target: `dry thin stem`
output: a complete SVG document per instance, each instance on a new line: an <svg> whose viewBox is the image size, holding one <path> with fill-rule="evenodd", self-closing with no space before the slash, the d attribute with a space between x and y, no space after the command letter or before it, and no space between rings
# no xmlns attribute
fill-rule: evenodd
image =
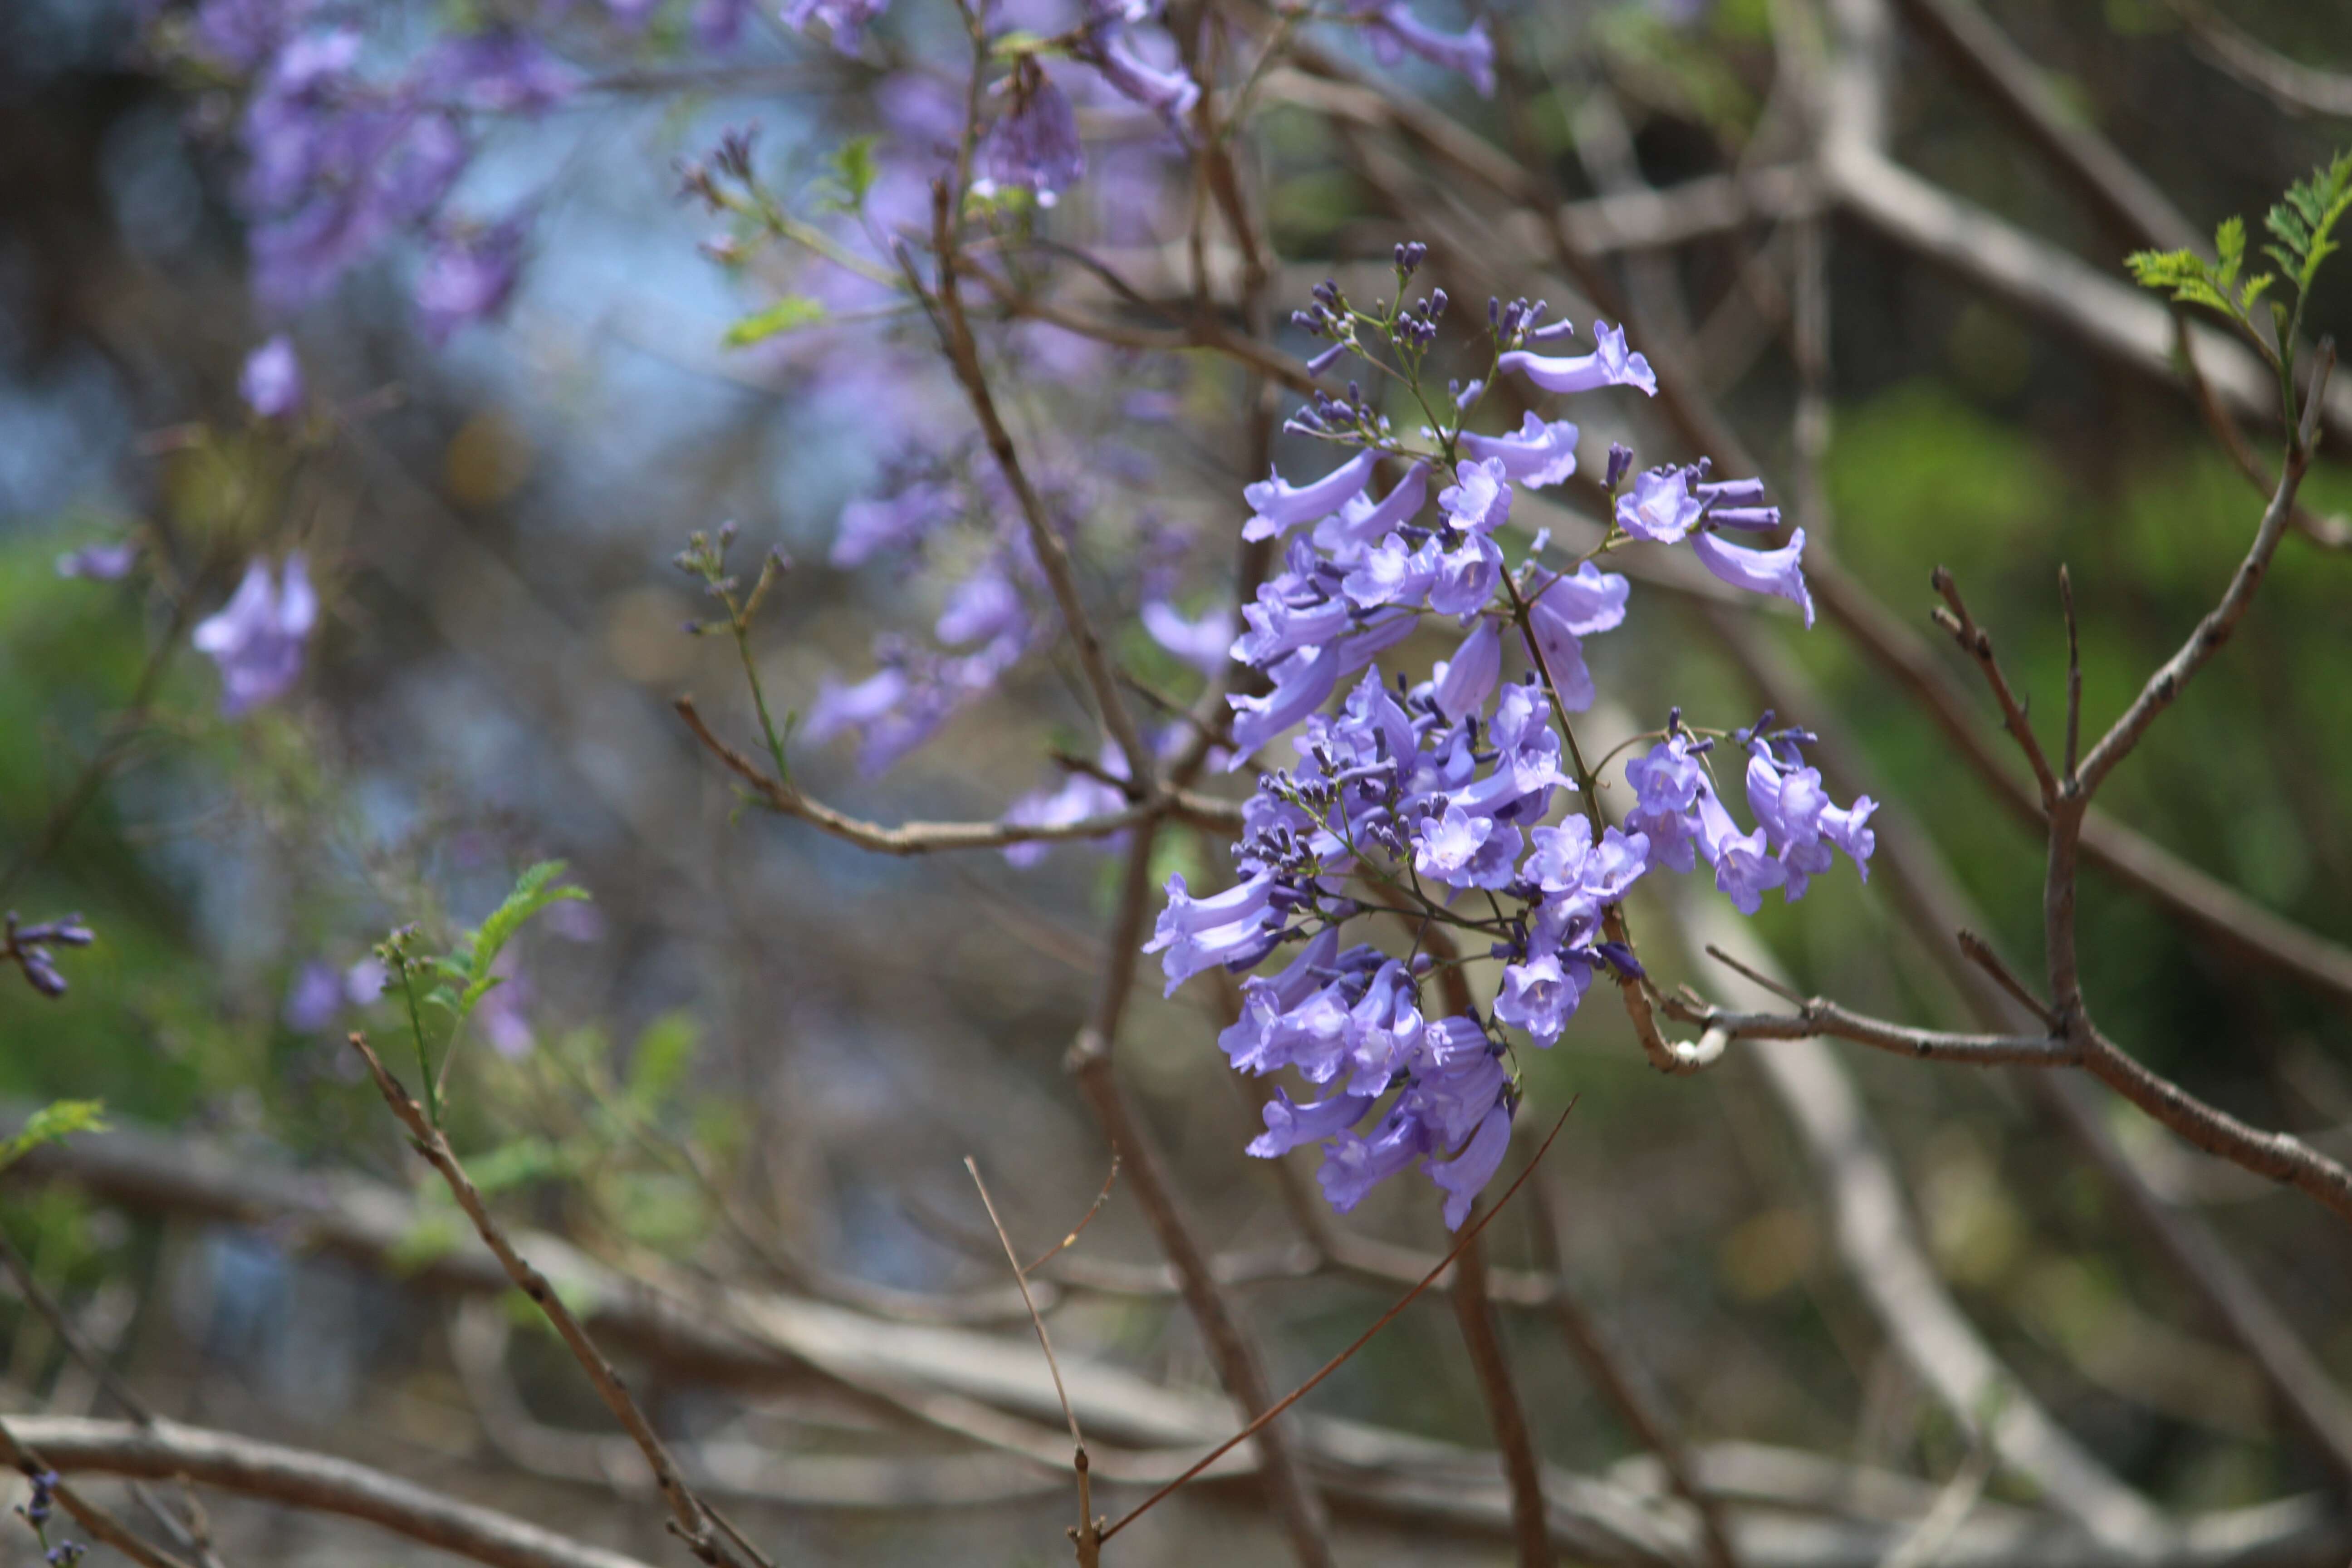
<svg viewBox="0 0 2352 1568"><path fill-rule="evenodd" d="M968 1155L963 1163L973 1182L1019 1288L1050 1372L1073 1446L1072 1463L1077 1488L1081 1521L1070 1531L1082 1568L1097 1568L1100 1553L1100 1522L1093 1513L1089 1459L1078 1419L1070 1403L1059 1363L1052 1346L1046 1325L1030 1292L1026 1273L973 1158ZM1089 1220L1109 1193L1108 1180L1087 1216ZM1065 1240L1064 1247L1076 1238L1075 1228Z"/></svg>
<svg viewBox="0 0 2352 1568"><path fill-rule="evenodd" d="M961 258L953 230L950 187L943 180L934 187L932 232L937 279L936 294L925 296L908 262L908 284L935 306L934 318L945 353L971 406L985 440L1020 508L1041 571L1045 575L1104 724L1128 762L1129 776L1151 792L1157 763L1129 713L1107 651L1084 606L1067 545L1022 466L1017 448L998 411L962 302L959 282Z"/></svg>
<svg viewBox="0 0 2352 1568"><path fill-rule="evenodd" d="M1967 959L1977 965L2020 1005L2046 1025L2055 1025L2055 1016L2048 1004L2037 997L1983 937L1971 930L1964 928L1957 932L1958 946Z"/></svg>
<svg viewBox="0 0 2352 1568"><path fill-rule="evenodd" d="M409 1132L413 1146L436 1171L516 1287L541 1310L590 1379L601 1400L643 1454L670 1512L672 1528L700 1560L715 1568L740 1568L739 1555L719 1538L723 1531L677 1470L665 1445L616 1372L546 1278L515 1249L443 1135L378 1058L362 1033L352 1032L348 1041L362 1058L387 1105ZM758 1568L772 1568L762 1555L749 1552Z"/></svg>
<svg viewBox="0 0 2352 1568"><path fill-rule="evenodd" d="M1534 1173L1576 1106L1572 1100L1525 1168L1490 1208L1470 1220L1455 1246L1350 1344L1286 1396L1106 1529L1101 1535L1107 1541L1239 1445L1254 1437L1362 1349L1437 1280L1494 1219Z"/></svg>
<svg viewBox="0 0 2352 1568"><path fill-rule="evenodd" d="M1939 614L1937 618L1964 651L1977 661L2001 710L2005 725L2031 766L2046 808L2057 796L2059 784L2033 731L2028 715L1996 659L1989 633L1975 622L1950 571L1939 565L1931 575L1931 584L1948 607L1948 614Z"/></svg>
<svg viewBox="0 0 2352 1568"><path fill-rule="evenodd" d="M1101 1210L1110 1195L1117 1180L1119 1167L1118 1156L1114 1154L1103 1185L1083 1216L1064 1237L1029 1264L1020 1267L1019 1271L1024 1279L1075 1244Z"/></svg>
<svg viewBox="0 0 2352 1568"><path fill-rule="evenodd" d="M1667 998L1663 1008L1672 1016L1729 1039L1784 1040L1825 1037L1843 1038L1901 1056L1974 1066L2079 1066L2083 1054L2077 1046L2058 1037L1956 1033L1917 1028L1855 1013L1824 998L1807 998L1794 1015L1736 1013L1717 1006L1694 1005L1680 998Z"/></svg>

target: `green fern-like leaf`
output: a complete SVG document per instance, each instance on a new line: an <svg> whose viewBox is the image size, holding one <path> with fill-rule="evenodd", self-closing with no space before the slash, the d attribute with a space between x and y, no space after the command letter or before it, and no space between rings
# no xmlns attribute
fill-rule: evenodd
<svg viewBox="0 0 2352 1568"><path fill-rule="evenodd" d="M2267 213L2264 226L2278 242L2264 248L2294 281L2299 294L2308 292L2325 258L2341 247L2332 237L2336 225L2352 204L2352 151L2347 151L2290 187L2283 200Z"/></svg>
<svg viewBox="0 0 2352 1568"><path fill-rule="evenodd" d="M2168 291L2176 301L2201 305L2234 319L2242 319L2242 308L2227 290L2229 282L2195 253L2184 249L2168 252L2142 251L2126 257L2126 264L2137 282L2147 289ZM2241 260L2242 256L2242 228L2241 225Z"/></svg>
<svg viewBox="0 0 2352 1568"><path fill-rule="evenodd" d="M566 866L558 859L535 865L523 871L511 893L473 935L468 946L468 973L465 1005L467 1008L489 989L490 970L503 947L530 919L557 902L588 900L589 893L578 887L551 885Z"/></svg>

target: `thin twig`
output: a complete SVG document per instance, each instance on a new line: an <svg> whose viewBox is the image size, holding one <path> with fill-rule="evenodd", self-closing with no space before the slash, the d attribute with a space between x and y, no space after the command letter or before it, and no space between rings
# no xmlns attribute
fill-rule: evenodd
<svg viewBox="0 0 2352 1568"><path fill-rule="evenodd" d="M362 1034L353 1031L347 1039L367 1066L383 1100L408 1131L414 1147L436 1171L517 1288L541 1310L589 1378L603 1403L642 1452L670 1512L672 1528L700 1560L715 1568L738 1568L738 1556L722 1542L704 1504L678 1473L668 1451L621 1378L545 1277L514 1248L444 1136L380 1061ZM758 1568L773 1568L762 1555L751 1553Z"/></svg>
<svg viewBox="0 0 2352 1568"><path fill-rule="evenodd" d="M193 1568L187 1563L148 1543L103 1508L80 1494L79 1490L60 1479L52 1489L57 1500L98 1541L116 1549L142 1568ZM0 1457L28 1477L60 1474L44 1453L16 1433L15 1421L0 1421Z"/></svg>
<svg viewBox="0 0 2352 1568"><path fill-rule="evenodd" d="M1973 618L1952 574L1939 564L1931 575L1931 584L1944 599L1949 612L1937 612L1937 623L1952 635L1963 651L1975 658L2001 710L2005 725L2027 760L2041 790L2045 807L2057 797L2059 784L2042 749L2024 708L1998 663L1989 634Z"/></svg>
<svg viewBox="0 0 2352 1568"><path fill-rule="evenodd" d="M1519 1568L1548 1568L1557 1560L1549 1527L1540 1466L1503 1343L1493 1303L1487 1294L1484 1254L1475 1228L1457 1249L1452 1300L1456 1320L1488 1413L1510 1496L1512 1526Z"/></svg>
<svg viewBox="0 0 2352 1568"><path fill-rule="evenodd" d="M1119 1167L1118 1155L1114 1153L1105 1182L1094 1200L1077 1224L1049 1249L1019 1270L1024 1279L1075 1244L1101 1210L1110 1195L1118 1177Z"/></svg>
<svg viewBox="0 0 2352 1568"><path fill-rule="evenodd" d="M2062 563L2058 576L2068 647L2067 696L2063 779L2070 784L2077 779L2079 771L2082 679L2078 626L2070 574Z"/></svg>
<svg viewBox="0 0 2352 1568"><path fill-rule="evenodd" d="M1963 928L1956 934L1958 946L1965 956L1987 973L2011 997L2046 1025L2055 1025L2055 1016L2048 1004L2038 997L2007 964L1982 936L1973 931Z"/></svg>

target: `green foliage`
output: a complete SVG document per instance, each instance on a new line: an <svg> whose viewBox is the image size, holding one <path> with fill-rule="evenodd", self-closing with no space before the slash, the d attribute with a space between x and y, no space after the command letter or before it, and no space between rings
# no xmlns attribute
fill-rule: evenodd
<svg viewBox="0 0 2352 1568"><path fill-rule="evenodd" d="M401 991L415 1044L428 1118L437 1126L440 1120L440 1089L464 1026L482 999L502 981L492 970L508 942L531 918L558 902L588 900L590 895L579 887L557 885L554 880L566 868L561 860L533 864L520 875L513 890L480 926L465 934L447 954L424 958L415 950L417 934L413 925L395 931L376 950ZM436 1047L441 1047L439 1069L434 1067ZM432 982L420 994L418 981Z"/></svg>
<svg viewBox="0 0 2352 1568"><path fill-rule="evenodd" d="M640 1036L633 1056L625 1092L632 1109L641 1115L653 1113L671 1100L700 1043L700 1031L690 1015L673 1011L655 1020Z"/></svg>
<svg viewBox="0 0 2352 1568"><path fill-rule="evenodd" d="M860 212L879 172L873 154L877 139L873 133L850 138L827 158L828 178L814 190L819 212Z"/></svg>
<svg viewBox="0 0 2352 1568"><path fill-rule="evenodd" d="M102 1120L103 1105L96 1100L69 1100L55 1101L36 1110L16 1135L0 1142L0 1170L5 1170L35 1148L56 1142L79 1132L106 1131L107 1123Z"/></svg>
<svg viewBox="0 0 2352 1568"><path fill-rule="evenodd" d="M805 296L788 295L767 308L739 320L728 329L721 342L728 347L745 347L790 331L827 321L830 314L823 304Z"/></svg>
<svg viewBox="0 0 2352 1568"><path fill-rule="evenodd" d="M2291 429L2297 407L2292 374L2296 340L2309 294L2327 257L2341 247L2333 237L2337 224L2352 203L2352 151L2347 151L2293 185L2265 216L2265 226L2276 242L2263 246L2263 252L2281 268L2295 296L2292 308L2275 300L2269 301L2272 331L2268 338L2255 326L2253 310L2278 275L2265 272L2244 278L2247 237L2243 219L2233 216L2217 227L2213 263L2187 249L2136 252L2126 258L2127 267L2142 287L2168 292L2175 301L2201 306L2227 317L2248 337L2277 373Z"/></svg>

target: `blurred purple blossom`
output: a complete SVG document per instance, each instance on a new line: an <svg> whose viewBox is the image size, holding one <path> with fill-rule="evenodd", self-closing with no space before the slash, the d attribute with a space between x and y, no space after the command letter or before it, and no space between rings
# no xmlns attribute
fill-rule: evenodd
<svg viewBox="0 0 2352 1568"><path fill-rule="evenodd" d="M118 580L128 574L135 563L142 547L136 539L110 543L94 543L58 556L54 565L59 577L110 581Z"/></svg>
<svg viewBox="0 0 2352 1568"><path fill-rule="evenodd" d="M304 380L299 361L289 336L281 333L273 336L249 354L243 367L238 383L241 396L253 414L264 419L282 419L299 408L304 394Z"/></svg>
<svg viewBox="0 0 2352 1568"><path fill-rule="evenodd" d="M197 625L191 637L193 646L216 661L223 680L223 713L232 718L284 695L299 675L305 644L316 622L318 605L301 552L289 554L280 574L258 557L252 562L235 594L222 610Z"/></svg>
<svg viewBox="0 0 2352 1568"><path fill-rule="evenodd" d="M424 331L435 343L442 343L461 328L501 311L519 280L524 242L531 218L520 210L493 224L457 223L444 226L437 234L416 284L415 298Z"/></svg>
<svg viewBox="0 0 2352 1568"><path fill-rule="evenodd" d="M1085 171L1085 153L1079 139L1075 112L1066 95L1047 77L1034 56L1024 54L1001 88L1009 101L982 140L977 158L981 177L972 183L975 192L985 196L1013 188L1030 189L1040 206L1053 206L1061 192L1076 184Z"/></svg>

